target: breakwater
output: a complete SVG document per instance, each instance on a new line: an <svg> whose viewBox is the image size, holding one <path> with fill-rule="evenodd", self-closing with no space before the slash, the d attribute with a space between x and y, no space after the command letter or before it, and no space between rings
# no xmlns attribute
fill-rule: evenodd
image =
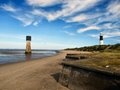
<svg viewBox="0 0 120 90"><path fill-rule="evenodd" d="M65 86L69 88L71 90L120 90L120 74L118 73L108 72L110 71L99 70L95 69L82 66L79 66L66 63L62 63L63 68L61 74L59 78L59 83L60 83Z"/></svg>

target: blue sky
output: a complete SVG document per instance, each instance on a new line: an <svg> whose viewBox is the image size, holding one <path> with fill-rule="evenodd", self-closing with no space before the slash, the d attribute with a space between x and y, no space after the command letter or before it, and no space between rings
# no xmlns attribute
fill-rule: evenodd
<svg viewBox="0 0 120 90"><path fill-rule="evenodd" d="M61 49L75 47L81 47L86 46L95 45L99 44L99 36L100 32L102 32L104 36L104 43L107 44L111 44L120 43L120 0L0 0L0 48L25 48L25 39L26 35L31 35L32 37L32 48L37 49Z"/></svg>

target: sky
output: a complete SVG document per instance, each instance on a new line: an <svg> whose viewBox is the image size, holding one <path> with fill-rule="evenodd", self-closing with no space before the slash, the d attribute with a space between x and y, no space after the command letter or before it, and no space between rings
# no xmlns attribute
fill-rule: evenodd
<svg viewBox="0 0 120 90"><path fill-rule="evenodd" d="M32 36L32 48L35 49L59 49L70 48L88 46L94 45L98 45L99 43L99 35L102 31L103 35L105 44L113 44L120 43L120 0L0 0L0 48L15 49L23 49L25 48L26 40L26 36L28 35Z"/></svg>

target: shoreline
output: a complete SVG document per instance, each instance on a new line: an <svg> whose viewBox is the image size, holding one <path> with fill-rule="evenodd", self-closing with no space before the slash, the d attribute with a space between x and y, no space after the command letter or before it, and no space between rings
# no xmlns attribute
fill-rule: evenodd
<svg viewBox="0 0 120 90"><path fill-rule="evenodd" d="M32 60L28 62L22 62L9 64L0 66L0 90L69 90L69 89L65 87L58 83L55 79L56 74L60 72L62 68L62 66L60 64L65 57L66 54L69 53L73 53L77 51L61 51L61 52L53 56L42 58L43 59Z"/></svg>
<svg viewBox="0 0 120 90"><path fill-rule="evenodd" d="M46 56L34 59L29 60L27 61L28 60L22 61L12 62L4 63L0 63L0 67L6 65L14 64L21 63L29 62L38 60L51 57L58 55L60 55L58 54L62 52L60 51L55 54L50 56Z"/></svg>

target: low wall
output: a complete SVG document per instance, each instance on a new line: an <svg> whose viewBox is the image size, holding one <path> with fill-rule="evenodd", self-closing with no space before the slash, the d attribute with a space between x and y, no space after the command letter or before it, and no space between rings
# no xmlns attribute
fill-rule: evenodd
<svg viewBox="0 0 120 90"><path fill-rule="evenodd" d="M63 69L60 76L59 81L61 84L67 87L72 90L120 90L120 76L119 74L105 71L98 70L84 67L80 66L78 66L62 63L63 67Z"/></svg>

